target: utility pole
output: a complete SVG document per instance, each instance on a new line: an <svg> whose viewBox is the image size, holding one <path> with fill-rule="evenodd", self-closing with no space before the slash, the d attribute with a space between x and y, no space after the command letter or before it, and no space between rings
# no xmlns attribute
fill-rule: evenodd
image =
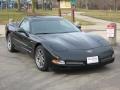
<svg viewBox="0 0 120 90"><path fill-rule="evenodd" d="M117 11L117 0L114 0L114 10Z"/></svg>

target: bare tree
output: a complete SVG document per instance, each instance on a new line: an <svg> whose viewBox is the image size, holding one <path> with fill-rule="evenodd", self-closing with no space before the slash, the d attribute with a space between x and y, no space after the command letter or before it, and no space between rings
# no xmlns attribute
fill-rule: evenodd
<svg viewBox="0 0 120 90"><path fill-rule="evenodd" d="M114 0L114 10L117 11L117 0Z"/></svg>
<svg viewBox="0 0 120 90"><path fill-rule="evenodd" d="M88 0L85 0L85 5L86 9L89 9L88 4Z"/></svg>
<svg viewBox="0 0 120 90"><path fill-rule="evenodd" d="M109 10L107 9L112 9L116 11L119 9L120 9L120 0L78 0L78 2L77 6L81 8L92 9L102 9L107 10L105 9Z"/></svg>
<svg viewBox="0 0 120 90"><path fill-rule="evenodd" d="M35 4L36 0L32 0L32 13L35 13Z"/></svg>
<svg viewBox="0 0 120 90"><path fill-rule="evenodd" d="M17 0L17 8L19 12L21 9L20 0Z"/></svg>

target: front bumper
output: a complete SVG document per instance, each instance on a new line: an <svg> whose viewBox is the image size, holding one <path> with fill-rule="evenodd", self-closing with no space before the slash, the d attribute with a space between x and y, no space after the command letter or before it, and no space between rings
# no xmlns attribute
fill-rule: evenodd
<svg viewBox="0 0 120 90"><path fill-rule="evenodd" d="M56 64L52 63L52 65L60 67L81 67L94 66L104 65L109 64L114 62L115 58L109 57L111 58L100 59L98 63L87 64L87 61L68 61L66 62L65 60L65 64ZM69 63L67 62L72 62L75 64ZM73 62L79 62L77 63L79 64L75 63Z"/></svg>

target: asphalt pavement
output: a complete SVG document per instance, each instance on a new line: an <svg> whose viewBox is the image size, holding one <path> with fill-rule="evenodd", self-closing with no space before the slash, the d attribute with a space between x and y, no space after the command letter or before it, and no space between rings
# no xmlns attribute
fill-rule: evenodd
<svg viewBox="0 0 120 90"><path fill-rule="evenodd" d="M116 59L114 63L108 65L100 68L101 67L92 68L70 69L64 69L56 71L51 70L48 72L42 72L37 69L33 59L28 55L20 52L15 53L11 53L7 51L6 44L4 36L3 38L0 38L0 90L120 90L120 45L114 47L115 51L115 55Z"/></svg>
<svg viewBox="0 0 120 90"><path fill-rule="evenodd" d="M114 63L108 65L103 67L89 68L71 69L66 69L55 71L51 70L48 72L42 72L37 69L33 59L28 55L20 52L14 53L9 53L6 47L6 43L4 35L4 26L0 26L0 90L120 90L120 43L119 45L120 41L120 31L118 31L117 36L118 45L114 47L115 52L115 56L116 58ZM106 35L106 31L102 30L104 31L90 31L90 33L98 34L106 39L107 39Z"/></svg>
<svg viewBox="0 0 120 90"><path fill-rule="evenodd" d="M83 27L81 28L89 31L94 30L103 30L101 31L106 30L108 24L113 23L115 23L117 26L117 30L120 30L120 23L109 21L104 20L92 17L88 16L85 16L80 13L86 13L84 12L76 12L75 14L76 18L82 20L95 23L95 25L93 25L81 26Z"/></svg>

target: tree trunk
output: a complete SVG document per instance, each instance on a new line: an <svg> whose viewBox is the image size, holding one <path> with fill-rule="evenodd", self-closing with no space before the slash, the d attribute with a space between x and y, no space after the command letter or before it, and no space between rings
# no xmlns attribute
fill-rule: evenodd
<svg viewBox="0 0 120 90"><path fill-rule="evenodd" d="M35 0L32 0L32 13L35 13Z"/></svg>
<svg viewBox="0 0 120 90"><path fill-rule="evenodd" d="M17 0L17 10L20 11L21 11L21 9L20 0Z"/></svg>
<svg viewBox="0 0 120 90"><path fill-rule="evenodd" d="M85 6L87 10L88 8L88 0L85 0Z"/></svg>
<svg viewBox="0 0 120 90"><path fill-rule="evenodd" d="M45 9L45 4L44 6L45 0L43 0L42 5L43 3L43 9Z"/></svg>
<svg viewBox="0 0 120 90"><path fill-rule="evenodd" d="M117 0L114 0L114 10L117 11Z"/></svg>
<svg viewBox="0 0 120 90"><path fill-rule="evenodd" d="M58 4L58 13L60 17L61 15L61 11L60 4L60 0L57 0Z"/></svg>

